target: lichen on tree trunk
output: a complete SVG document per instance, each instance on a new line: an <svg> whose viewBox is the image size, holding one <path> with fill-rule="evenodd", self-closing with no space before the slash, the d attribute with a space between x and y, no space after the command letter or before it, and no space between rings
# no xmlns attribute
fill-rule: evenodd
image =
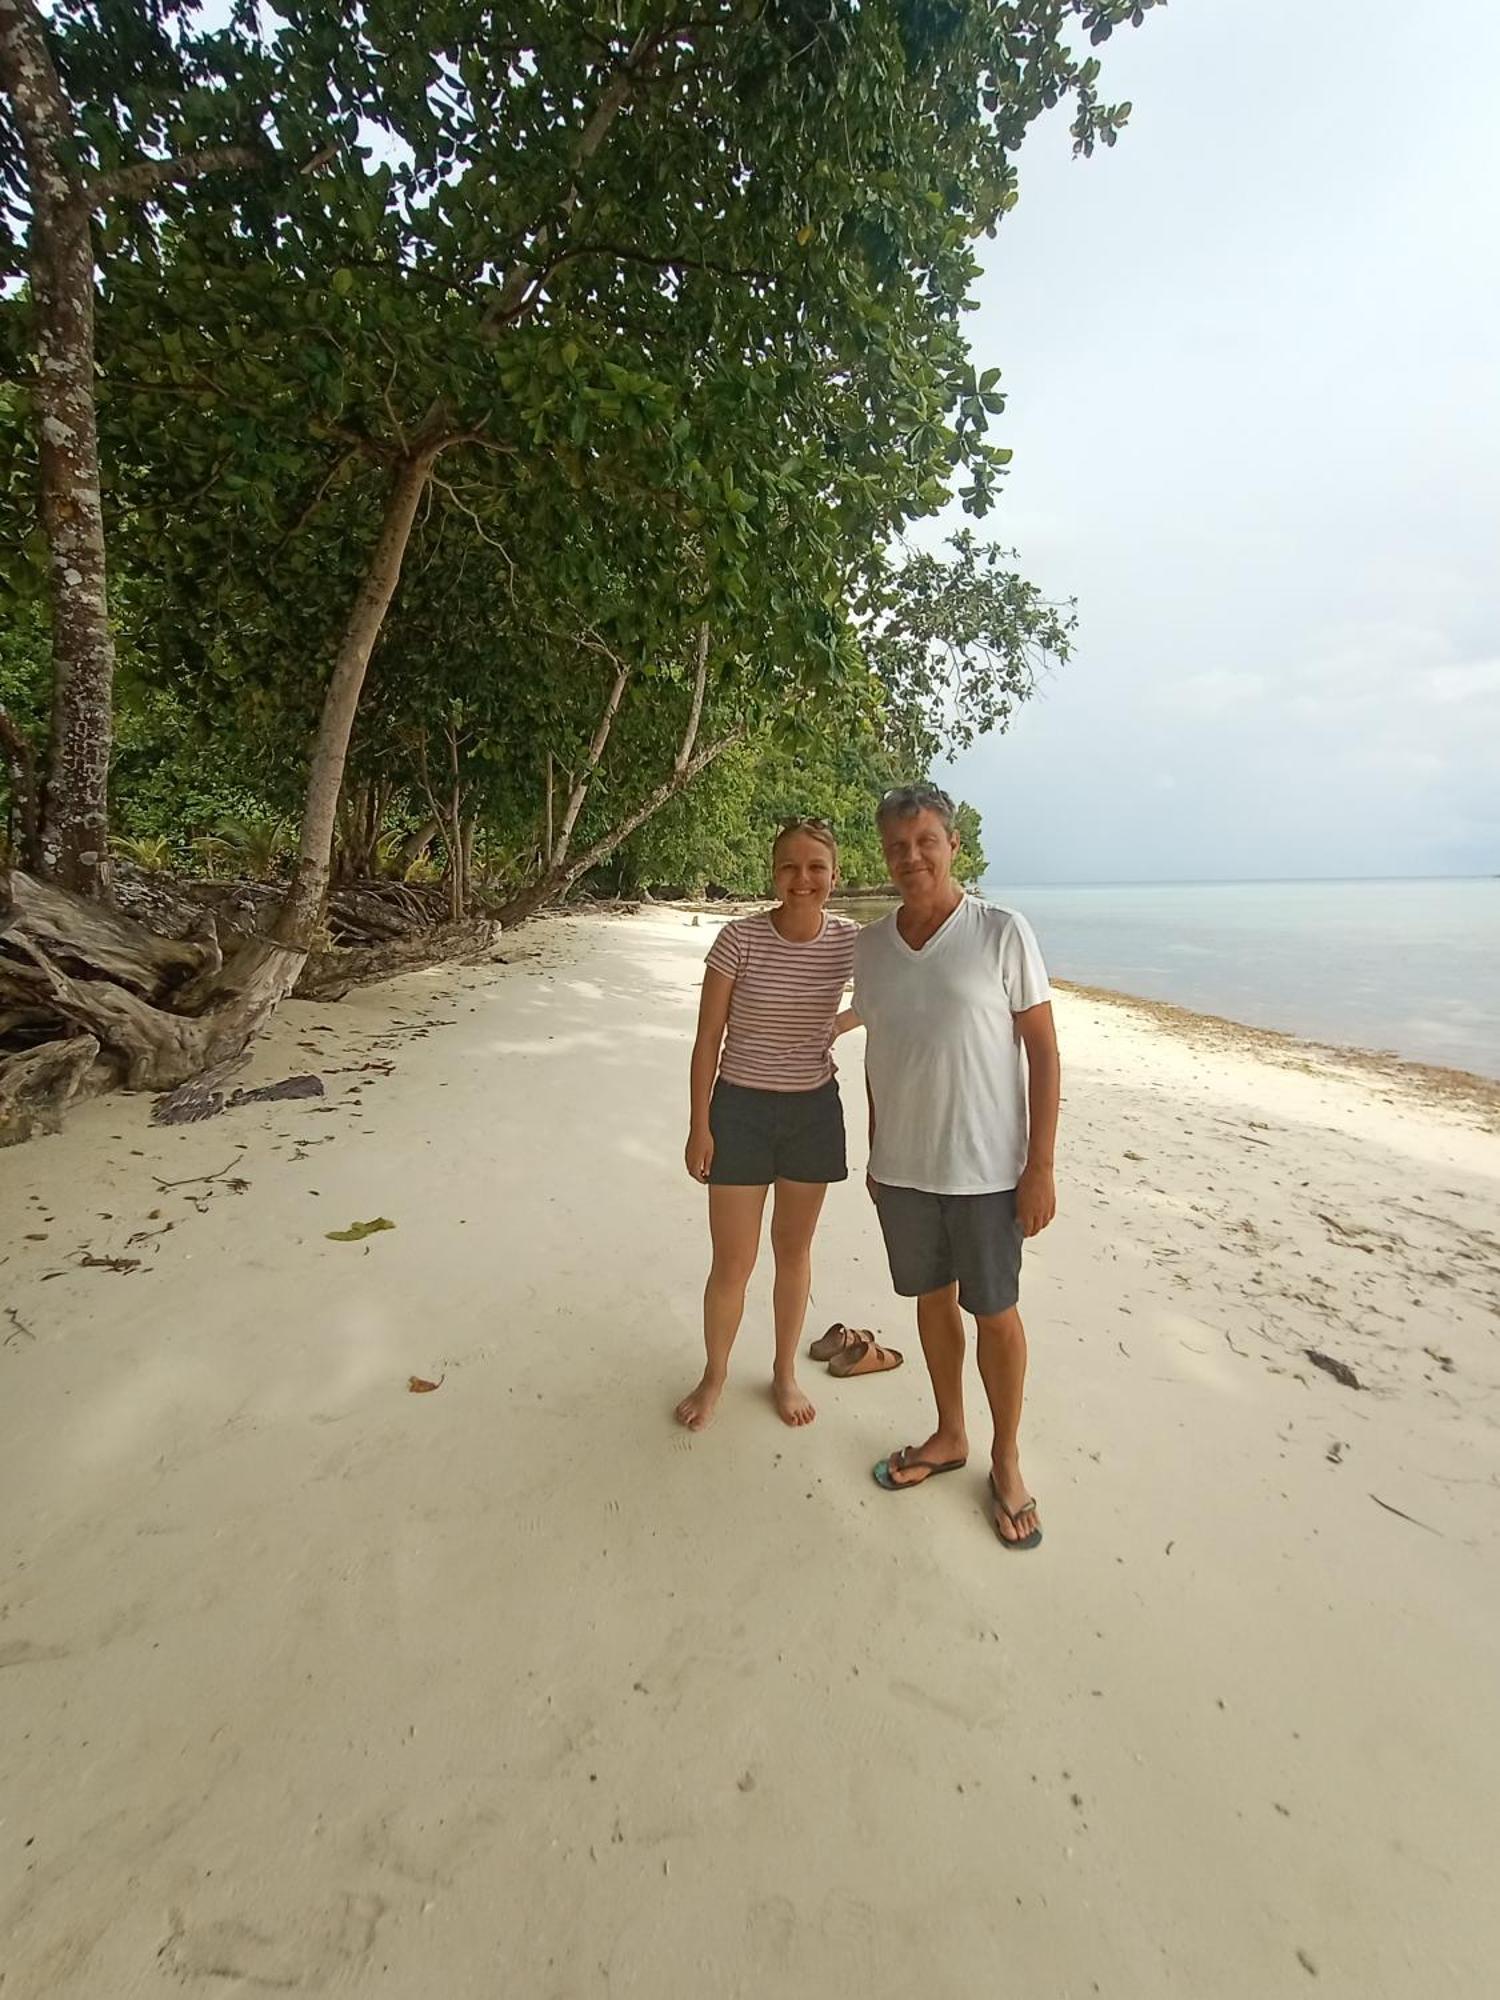
<svg viewBox="0 0 1500 2000"><path fill-rule="evenodd" d="M54 674L51 746L39 821L38 854L43 873L76 892L97 897L108 882L108 783L115 656L108 612L105 546L94 392L94 270L88 196L72 162L73 134L69 108L47 45L44 17L34 0L0 0L0 76L20 135L32 211L28 236L33 371L26 384L36 412L41 517L48 547Z"/></svg>

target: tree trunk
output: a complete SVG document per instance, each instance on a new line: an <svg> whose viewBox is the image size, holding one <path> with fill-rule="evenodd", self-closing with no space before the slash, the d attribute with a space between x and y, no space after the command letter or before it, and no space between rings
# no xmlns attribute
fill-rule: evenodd
<svg viewBox="0 0 1500 2000"><path fill-rule="evenodd" d="M547 867L549 873L560 870L564 865L578 817L586 800L593 776L601 760L632 671L630 664L616 660L617 671L581 770L573 781L555 840L549 847Z"/></svg>
<svg viewBox="0 0 1500 2000"><path fill-rule="evenodd" d="M502 907L499 920L506 929L514 926L550 902L562 898L583 875L606 860L627 839L692 782L712 762L746 734L742 724L725 736L692 756L684 763L675 765L672 774L630 815L564 868L550 871Z"/></svg>
<svg viewBox="0 0 1500 2000"><path fill-rule="evenodd" d="M378 843L389 799L389 786L366 779L347 792L340 804L335 872L344 881L366 881L375 876Z"/></svg>
<svg viewBox="0 0 1500 2000"><path fill-rule="evenodd" d="M403 841L398 853L398 864L403 875L421 860L441 831L440 821L435 817L430 817L425 823L408 834Z"/></svg>
<svg viewBox="0 0 1500 2000"><path fill-rule="evenodd" d="M631 815L569 866L566 849L593 770L597 765L622 696L629 668L621 665L582 776L573 788L574 806L538 880L501 908L501 921L508 926L523 920L548 902L566 895L579 878L614 852L623 841L657 812L746 731L742 724L705 751L694 754L706 696L711 631L706 622L699 627L694 678L689 713L668 779Z"/></svg>
<svg viewBox="0 0 1500 2000"><path fill-rule="evenodd" d="M398 582L416 511L439 448L433 445L398 463L390 486L380 533L339 647L326 695L309 769L298 858L275 925L275 937L281 944L306 950L316 933L329 883L333 831L351 733L371 654Z"/></svg>
<svg viewBox="0 0 1500 2000"><path fill-rule="evenodd" d="M0 748L10 769L10 810L7 837L21 866L32 871L40 870L40 822L34 753L28 740L4 709L0 707Z"/></svg>
<svg viewBox="0 0 1500 2000"><path fill-rule="evenodd" d="M48 550L54 677L50 756L40 818L38 856L44 874L80 894L100 897L108 885L108 781L115 648L108 618L106 564L94 394L94 282L89 200L72 162L73 120L48 48L44 18L35 0L0 0L0 76L21 138L31 210L28 243L34 372L26 385L35 407L40 467L40 513Z"/></svg>

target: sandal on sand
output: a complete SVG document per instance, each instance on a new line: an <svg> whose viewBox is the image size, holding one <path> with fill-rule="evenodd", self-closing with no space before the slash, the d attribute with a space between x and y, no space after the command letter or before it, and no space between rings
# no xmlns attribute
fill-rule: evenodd
<svg viewBox="0 0 1500 2000"><path fill-rule="evenodd" d="M929 1478L962 1469L967 1461L963 1459L941 1462L926 1460L917 1455L917 1447L905 1447L878 1462L873 1470L874 1479L884 1490L897 1492L925 1484ZM898 1473L921 1469L924 1477L918 1479L895 1480L890 1476L893 1469Z"/></svg>
<svg viewBox="0 0 1500 2000"><path fill-rule="evenodd" d="M840 1323L834 1323L819 1337L811 1343L808 1351L811 1359L821 1362L827 1362L855 1341L872 1337L868 1330L854 1330Z"/></svg>
<svg viewBox="0 0 1500 2000"><path fill-rule="evenodd" d="M1012 1539L1005 1536L1000 1529L998 1521L991 1518L997 1537L1006 1549L1017 1552L1029 1551L1038 1546L1043 1538L1040 1525L1024 1538ZM1037 1502L1033 1499L1028 1499L1015 1511L1007 1507L1000 1498L992 1472L989 1478L989 1489L995 1505L1014 1526L1029 1509L1035 1511Z"/></svg>
<svg viewBox="0 0 1500 2000"><path fill-rule="evenodd" d="M881 1348L870 1333L861 1332L832 1358L828 1365L828 1373L841 1379L894 1369L902 1365L903 1357L899 1350Z"/></svg>

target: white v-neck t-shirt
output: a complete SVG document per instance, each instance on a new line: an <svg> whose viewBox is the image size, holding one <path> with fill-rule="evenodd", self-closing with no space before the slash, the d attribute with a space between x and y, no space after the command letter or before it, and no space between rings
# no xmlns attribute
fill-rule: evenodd
<svg viewBox="0 0 1500 2000"><path fill-rule="evenodd" d="M967 895L919 952L900 937L895 913L864 929L855 942L854 1007L867 1026L866 1072L875 1108L875 1134L868 1170L879 1183L943 1194L982 1194L1015 1188L1025 1164L1029 1132L1026 1057L1012 1017L1051 998L1047 974L1034 934L1024 916Z"/></svg>

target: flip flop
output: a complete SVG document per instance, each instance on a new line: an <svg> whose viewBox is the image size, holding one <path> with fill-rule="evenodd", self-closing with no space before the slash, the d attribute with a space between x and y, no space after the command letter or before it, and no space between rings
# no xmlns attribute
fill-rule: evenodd
<svg viewBox="0 0 1500 2000"><path fill-rule="evenodd" d="M1010 1539L1001 1532L998 1522L992 1518L995 1532L1003 1547L1014 1552L1023 1552L1031 1550L1038 1546L1043 1538L1040 1525L1024 1538ZM1034 1499L1029 1499L1013 1511L1001 1500L991 1471L989 1478L989 1489L995 1505L1015 1526L1020 1516L1030 1509L1035 1510L1037 1504Z"/></svg>
<svg viewBox="0 0 1500 2000"><path fill-rule="evenodd" d="M886 1350L876 1343L872 1335L862 1332L831 1359L828 1365L828 1373L840 1379L890 1370L902 1366L903 1356L899 1350Z"/></svg>
<svg viewBox="0 0 1500 2000"><path fill-rule="evenodd" d="M822 1363L828 1361L856 1340L870 1337L868 1330L851 1329L841 1323L834 1323L820 1336L811 1343L808 1351L811 1358Z"/></svg>
<svg viewBox="0 0 1500 2000"><path fill-rule="evenodd" d="M944 1462L935 1462L917 1457L916 1447L905 1447L877 1463L873 1470L874 1479L884 1490L897 1492L918 1487L925 1484L932 1477L962 1469L967 1461L963 1459ZM919 1480L894 1481L890 1476L893 1465L898 1472L925 1467L925 1476Z"/></svg>

